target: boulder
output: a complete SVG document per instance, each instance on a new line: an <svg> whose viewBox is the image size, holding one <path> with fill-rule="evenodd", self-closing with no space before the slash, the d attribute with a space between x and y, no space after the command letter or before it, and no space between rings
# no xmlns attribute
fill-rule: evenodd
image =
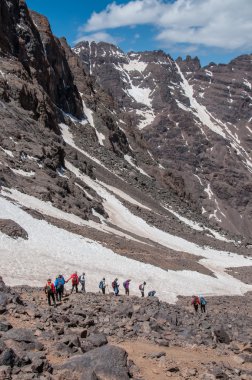
<svg viewBox="0 0 252 380"><path fill-rule="evenodd" d="M6 340L13 340L18 342L33 343L34 343L36 339L32 331L28 329L24 328L13 328L5 333L3 339Z"/></svg>
<svg viewBox="0 0 252 380"><path fill-rule="evenodd" d="M88 352L82 355L75 356L66 361L64 364L58 367L58 372L64 374L69 374L68 380L73 379L78 375L78 379L87 380L97 380L95 379L104 380L129 380L129 370L127 364L127 354L125 350L121 348L111 345L107 345L95 349Z"/></svg>
<svg viewBox="0 0 252 380"><path fill-rule="evenodd" d="M6 322L0 322L0 331L2 332L6 332L11 329L12 329L12 325L10 323Z"/></svg>
<svg viewBox="0 0 252 380"><path fill-rule="evenodd" d="M94 334L90 335L87 339L94 347L100 347L107 344L108 342L106 335L102 333L97 333L99 334Z"/></svg>
<svg viewBox="0 0 252 380"><path fill-rule="evenodd" d="M8 348L1 353L0 358L0 366L8 366L13 367L17 360L18 359L15 353L12 349L8 349Z"/></svg>
<svg viewBox="0 0 252 380"><path fill-rule="evenodd" d="M221 343L230 344L231 340L230 336L228 334L225 330L223 326L221 326L221 327L214 330L214 335L216 339L217 342Z"/></svg>

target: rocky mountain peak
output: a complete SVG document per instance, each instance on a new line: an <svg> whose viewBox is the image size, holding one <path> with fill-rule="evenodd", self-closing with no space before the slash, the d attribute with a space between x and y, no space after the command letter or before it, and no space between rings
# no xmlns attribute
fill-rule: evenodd
<svg viewBox="0 0 252 380"><path fill-rule="evenodd" d="M185 72L194 72L198 71L201 67L200 61L198 57L194 57L193 59L190 55L187 55L184 61L181 57L178 57L176 61L179 65L182 71Z"/></svg>

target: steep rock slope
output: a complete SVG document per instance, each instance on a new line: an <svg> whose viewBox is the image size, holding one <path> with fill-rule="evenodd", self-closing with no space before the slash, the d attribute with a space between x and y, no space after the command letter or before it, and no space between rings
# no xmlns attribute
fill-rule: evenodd
<svg viewBox="0 0 252 380"><path fill-rule="evenodd" d="M74 117L83 118L83 109L81 99L73 80L73 76L70 69L63 49L58 39L53 36L48 22L44 17L33 12L29 12L24 1L2 1L0 5L0 59L0 140L1 174L0 185L18 187L20 190L56 204L60 207L67 210L71 207L85 219L91 212L91 205L95 206L95 202L90 202L78 188L71 182L62 177L65 153L63 143L60 134L59 124L66 113L71 113ZM83 170L91 173L91 169L83 164Z"/></svg>
<svg viewBox="0 0 252 380"><path fill-rule="evenodd" d="M176 63L170 56L161 51L133 53L126 54L114 46L106 43L92 43L84 42L77 45L73 50L82 59L86 72L92 75L98 84L114 99L118 125L124 130L132 148L130 155L143 165L148 165L147 172L155 177L163 186L190 203L190 207L195 209L213 222L235 233L251 236L251 172L250 129L252 113L251 92L251 56L242 56L226 65L211 64L205 68L201 68L199 60L188 57L185 61L178 59Z"/></svg>

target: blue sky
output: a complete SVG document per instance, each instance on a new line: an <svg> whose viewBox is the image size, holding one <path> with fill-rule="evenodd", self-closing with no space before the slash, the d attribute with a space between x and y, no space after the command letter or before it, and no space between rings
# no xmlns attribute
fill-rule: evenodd
<svg viewBox="0 0 252 380"><path fill-rule="evenodd" d="M59 37L65 36L72 47L79 40L90 40L112 42L119 46L125 51L133 50L137 51L162 49L175 58L189 54L200 58L202 65L205 65L212 61L219 63L224 63L241 54L252 52L252 0L130 0L117 0L113 1L105 0L27 0L28 7L48 17L54 34Z"/></svg>

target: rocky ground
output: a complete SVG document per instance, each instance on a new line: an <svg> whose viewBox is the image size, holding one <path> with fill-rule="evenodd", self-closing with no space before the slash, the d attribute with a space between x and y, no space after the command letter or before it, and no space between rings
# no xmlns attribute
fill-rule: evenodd
<svg viewBox="0 0 252 380"><path fill-rule="evenodd" d="M168 378L179 379L252 379L252 294L248 294L244 297L213 297L208 300L207 313L195 315L187 298L180 298L176 306L159 301L157 297L146 298L106 295L95 293L66 295L56 308L48 306L42 289L26 287L8 288L1 279L0 286L0 379L80 379L85 380L164 379Z"/></svg>

